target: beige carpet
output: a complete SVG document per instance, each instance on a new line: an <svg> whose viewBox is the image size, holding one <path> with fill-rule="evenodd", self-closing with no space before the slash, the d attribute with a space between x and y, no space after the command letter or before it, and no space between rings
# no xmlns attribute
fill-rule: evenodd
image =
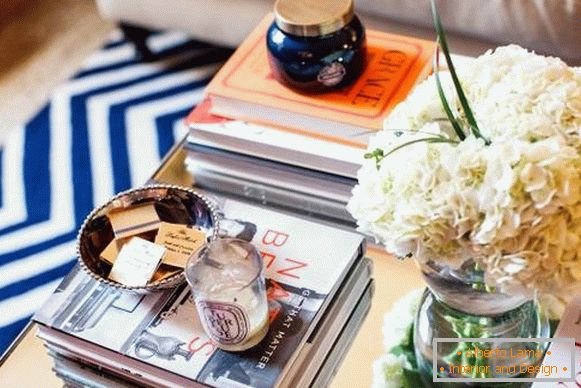
<svg viewBox="0 0 581 388"><path fill-rule="evenodd" d="M53 88L72 76L89 54L102 45L109 33L113 29L113 25L100 19L93 1L85 0L27 0L23 8L9 17L0 27L0 93L0 144L10 129L28 120L47 100Z"/></svg>

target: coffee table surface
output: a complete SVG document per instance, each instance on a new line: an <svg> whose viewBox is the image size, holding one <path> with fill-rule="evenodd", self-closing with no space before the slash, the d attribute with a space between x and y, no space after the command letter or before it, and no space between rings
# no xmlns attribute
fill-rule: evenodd
<svg viewBox="0 0 581 388"><path fill-rule="evenodd" d="M372 380L372 362L383 353L382 336L383 316L396 300L413 289L424 285L418 270L411 261L398 262L379 248L371 246L367 256L373 259L376 287L371 309L330 386L336 388L369 387ZM41 340L35 336L36 329L33 323L25 329L12 351L0 366L0 381L2 386L24 388L41 386L46 388L63 386L63 382L52 373L52 360L46 353ZM189 186L193 183L184 166L185 152L179 145L166 159L153 177L158 181Z"/></svg>

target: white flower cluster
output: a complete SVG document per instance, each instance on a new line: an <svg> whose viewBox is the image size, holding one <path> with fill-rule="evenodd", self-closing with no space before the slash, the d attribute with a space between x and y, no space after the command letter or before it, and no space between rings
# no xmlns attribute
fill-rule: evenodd
<svg viewBox="0 0 581 388"><path fill-rule="evenodd" d="M373 376L372 388L401 388L403 384L402 383L403 370L411 368L411 366L404 355L384 354L373 362Z"/></svg>
<svg viewBox="0 0 581 388"><path fill-rule="evenodd" d="M384 318L382 332L384 340L383 344L386 352L388 352L394 347L401 345L408 345L407 340L408 333L413 323L419 304L423 289L414 289L403 297L397 300L389 311L385 313Z"/></svg>
<svg viewBox="0 0 581 388"><path fill-rule="evenodd" d="M401 388L402 384L403 369L410 369L411 365L405 355L396 355L389 352L394 348L401 345L406 346L411 345L406 342L412 339L408 335L414 320L423 289L415 289L397 301L390 310L385 314L383 327L384 349L387 352L373 362L373 388Z"/></svg>
<svg viewBox="0 0 581 388"><path fill-rule="evenodd" d="M348 209L357 220L361 231L371 234L391 252L399 256L413 255L419 261L433 259L456 267L468 258L476 258L485 269L488 282L506 292L526 292L540 290L566 299L581 288L581 69L569 67L559 59L540 56L512 44L487 53L457 72L482 134L491 141L490 146L472 135L457 144L419 142L396 151L377 164L374 159L366 159L358 175L359 184L355 187ZM369 150L382 149L385 153L404 143L436 134L457 140L443 110L434 79L430 77L416 88L405 101L398 105L385 122L384 129L370 141ZM466 121L448 73L441 72L442 83L452 109L462 122Z"/></svg>

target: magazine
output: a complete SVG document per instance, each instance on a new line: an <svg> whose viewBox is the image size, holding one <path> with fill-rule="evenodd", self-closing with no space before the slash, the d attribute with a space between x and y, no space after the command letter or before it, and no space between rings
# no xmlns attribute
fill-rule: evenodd
<svg viewBox="0 0 581 388"><path fill-rule="evenodd" d="M363 236L231 200L226 200L221 207L225 217L221 225L230 235L252 241L260 252L265 262L270 313L270 329L266 338L255 348L241 353L230 353L219 350L214 342L203 331L189 289L185 284L177 288L144 295L125 292L103 285L78 269L71 272L33 319L41 324L72 336L194 381L212 386L234 386L273 387L284 375L326 309L355 260L362 255L364 248Z"/></svg>

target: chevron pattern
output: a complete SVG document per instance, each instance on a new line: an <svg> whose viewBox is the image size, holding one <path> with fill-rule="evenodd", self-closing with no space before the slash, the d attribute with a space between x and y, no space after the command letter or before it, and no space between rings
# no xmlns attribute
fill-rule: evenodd
<svg viewBox="0 0 581 388"><path fill-rule="evenodd" d="M88 60L77 76L56 90L48 103L25 125L12 131L0 151L0 354L7 347L72 266L75 259L74 249L76 233L86 214L117 192L144 183L160 163L161 159L173 144L186 133L181 120L202 98L204 86L232 51L189 40L185 34L171 32L153 33L148 37L148 45L155 54L155 60L145 63L136 59L134 47L116 32L107 45Z"/></svg>

